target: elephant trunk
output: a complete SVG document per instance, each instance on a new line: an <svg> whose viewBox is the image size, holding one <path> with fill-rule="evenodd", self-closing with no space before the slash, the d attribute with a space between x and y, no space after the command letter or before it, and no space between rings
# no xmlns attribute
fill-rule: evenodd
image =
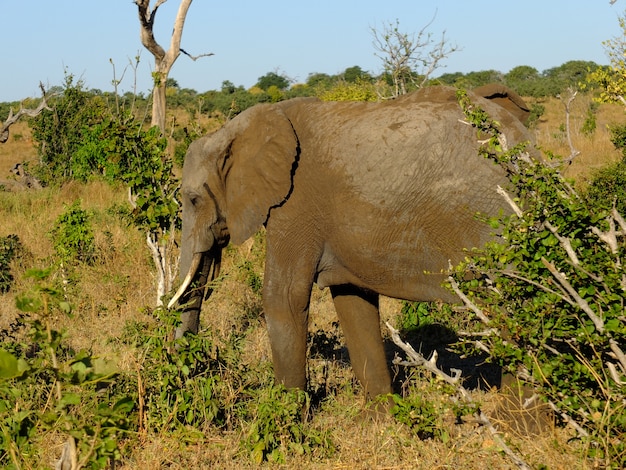
<svg viewBox="0 0 626 470"><path fill-rule="evenodd" d="M190 267L185 277L181 286L168 305L169 309L177 303L182 306L181 320L181 324L177 327L175 337L180 338L187 332L197 333L199 328L199 319L202 302L210 296L213 290L211 284L219 275L221 260L221 248L215 246L206 253L197 253L193 256Z"/></svg>

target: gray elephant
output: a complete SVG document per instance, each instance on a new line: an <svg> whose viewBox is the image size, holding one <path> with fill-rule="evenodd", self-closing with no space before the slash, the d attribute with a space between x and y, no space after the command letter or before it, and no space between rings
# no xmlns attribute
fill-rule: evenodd
<svg viewBox="0 0 626 470"><path fill-rule="evenodd" d="M466 122L453 88L430 87L393 100L377 103L351 102L323 102L316 99L296 99L249 108L214 133L191 143L185 159L181 188L183 220L181 264L182 286L169 304L185 305L177 335L198 331L199 315L207 284L218 274L222 249L230 242L241 244L264 225L266 229L267 251L262 295L276 378L287 387L306 387L306 353L308 314L312 286L329 287L348 347L352 368L369 397L391 392L391 382L381 336L378 307L378 295L416 301L455 300L441 285L446 267L460 260L464 249L483 245L490 237L490 228L475 218L476 213L496 214L503 204L495 185L508 182L502 169L478 154L478 132ZM499 122L510 144L532 139L520 121L528 117L528 108L514 92L498 87L496 95L509 109L470 92L471 99Z"/></svg>

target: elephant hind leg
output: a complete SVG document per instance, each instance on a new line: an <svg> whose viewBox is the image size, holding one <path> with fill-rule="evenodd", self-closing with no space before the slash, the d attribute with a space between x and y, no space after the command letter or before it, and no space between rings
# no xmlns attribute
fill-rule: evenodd
<svg viewBox="0 0 626 470"><path fill-rule="evenodd" d="M380 395L391 393L391 381L381 334L377 294L363 290L351 285L338 285L330 288L334 303L347 344L351 362L354 372L364 389L369 399Z"/></svg>

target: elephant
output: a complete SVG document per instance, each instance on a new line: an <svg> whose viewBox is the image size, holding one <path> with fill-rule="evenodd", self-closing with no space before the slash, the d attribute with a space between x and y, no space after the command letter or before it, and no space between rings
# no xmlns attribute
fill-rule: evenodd
<svg viewBox="0 0 626 470"><path fill-rule="evenodd" d="M378 102L327 102L312 98L297 98L272 104L258 104L239 114L216 131L191 143L184 161L181 186L182 226L180 263L182 284L168 306L181 305L182 313L176 336L198 331L201 302L211 294L210 282L218 276L222 250L228 243L241 244L264 226L266 231L266 260L262 295L276 381L290 388L305 389L308 312L312 287L329 288L348 349L351 365L368 398L391 393L392 385L381 333L378 305L380 295L407 300L455 302L454 296L441 285L450 262L459 262L468 248L481 246L493 237L492 229L475 214L497 215L505 205L495 186L508 184L504 169L478 153L479 134L466 120L453 87L433 86L390 100ZM500 124L509 144L534 140L521 121L528 117L528 108L515 92L498 86L495 94L500 104L468 91L470 98Z"/></svg>

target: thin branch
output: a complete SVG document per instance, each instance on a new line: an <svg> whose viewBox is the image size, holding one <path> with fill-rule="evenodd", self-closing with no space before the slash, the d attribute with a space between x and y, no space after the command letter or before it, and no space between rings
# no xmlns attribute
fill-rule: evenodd
<svg viewBox="0 0 626 470"><path fill-rule="evenodd" d="M412 346L401 339L398 331L387 322L386 324L391 333L392 339L396 345L400 347L407 355L409 361L394 360L394 363L407 366L415 366L424 368L438 377L455 387L465 402L474 404L470 394L467 389L463 386L460 379L461 371L457 369L452 369L454 376L447 374L437 367L436 363L437 357L436 350L431 357L431 359L427 360L421 354L416 352ZM530 470L532 468L505 443L497 429L494 427L489 418L483 411L478 408L474 415L479 423L487 427L493 438L506 455L513 461L518 468L526 470Z"/></svg>
<svg viewBox="0 0 626 470"><path fill-rule="evenodd" d="M483 323L489 325L490 321L483 311L470 300L460 289L458 284L452 276L449 276L447 280L450 284L452 288L457 295L463 302L466 306L470 308Z"/></svg>
<svg viewBox="0 0 626 470"><path fill-rule="evenodd" d="M518 217L521 218L523 217L523 213L521 209L513 200L503 188L499 185L497 185L497 187L496 192L502 196L503 196L505 200L513 210Z"/></svg>
<svg viewBox="0 0 626 470"><path fill-rule="evenodd" d="M571 243L569 239L560 235L557 228L552 225L549 221L545 221L544 224L553 234L559 241L569 257L575 267L581 264L575 252L572 247Z"/></svg>
<svg viewBox="0 0 626 470"><path fill-rule="evenodd" d="M609 341L610 347L612 351L615 355L619 362L622 368L626 371L626 356L617 343L614 339L610 339Z"/></svg>
<svg viewBox="0 0 626 470"><path fill-rule="evenodd" d="M570 150L570 155L560 163L570 164L581 152L575 149L572 139L570 121L571 109L571 105L575 99L578 92L569 87L567 90L568 94L567 98L564 100L564 104L566 112L566 131L567 139ZM558 99L562 96L557 95Z"/></svg>
<svg viewBox="0 0 626 470"><path fill-rule="evenodd" d="M500 271L501 274L508 277L519 280L534 286L542 290L547 293L555 295L559 297L566 302L573 306L577 305L572 299L567 296L567 292L562 290L558 292L528 278L521 276L510 271Z"/></svg>
<svg viewBox="0 0 626 470"><path fill-rule="evenodd" d="M555 266L544 257L542 257L541 261L554 277L567 291L576 302L576 303L587 315L591 319L599 333L604 333L604 321L592 310L587 301L583 299L568 281L565 276L557 270Z"/></svg>
<svg viewBox="0 0 626 470"><path fill-rule="evenodd" d="M180 52L186 55L194 61L198 60L200 58L205 57L209 57L214 55L214 53L206 53L195 56L190 54L184 50L185 49L180 48Z"/></svg>

